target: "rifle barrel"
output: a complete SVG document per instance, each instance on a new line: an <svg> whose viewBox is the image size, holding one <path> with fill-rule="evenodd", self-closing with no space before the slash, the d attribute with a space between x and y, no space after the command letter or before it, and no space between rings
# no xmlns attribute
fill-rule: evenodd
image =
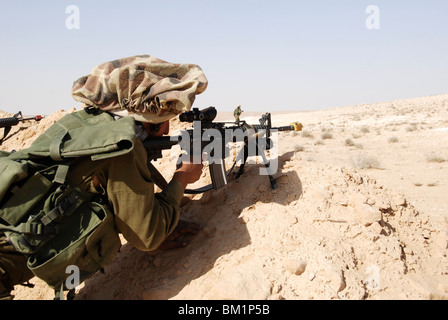
<svg viewBox="0 0 448 320"><path fill-rule="evenodd" d="M289 126L284 126L272 128L271 130L286 131L292 131L296 130L293 128L295 127L291 125Z"/></svg>
<svg viewBox="0 0 448 320"><path fill-rule="evenodd" d="M22 121L33 120L38 121L42 120L43 117L40 115L36 115L38 116L28 117L30 118L25 118L21 119Z"/></svg>
<svg viewBox="0 0 448 320"><path fill-rule="evenodd" d="M261 130L268 130L287 131L300 131L301 129L301 125L297 123L292 124L287 126L276 127L268 128L267 126L261 125L253 125L252 128L257 132Z"/></svg>

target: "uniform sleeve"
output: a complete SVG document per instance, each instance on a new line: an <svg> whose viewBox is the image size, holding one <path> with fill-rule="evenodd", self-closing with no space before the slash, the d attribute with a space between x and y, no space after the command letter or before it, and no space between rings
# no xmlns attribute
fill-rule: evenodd
<svg viewBox="0 0 448 320"><path fill-rule="evenodd" d="M148 251L156 249L174 229L178 223L180 215L180 203L184 193L183 185L176 180L172 180L163 192L155 194L154 187L146 162L146 153L141 143L137 141L133 151L128 154L112 159L109 166L104 172L107 177L103 177L107 185L107 194L114 209L116 225L127 241L138 249L144 251Z"/></svg>

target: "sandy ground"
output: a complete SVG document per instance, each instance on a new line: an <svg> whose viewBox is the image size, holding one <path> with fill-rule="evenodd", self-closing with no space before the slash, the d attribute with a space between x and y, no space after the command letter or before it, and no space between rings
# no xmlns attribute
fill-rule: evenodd
<svg viewBox="0 0 448 320"><path fill-rule="evenodd" d="M286 132L278 133L278 188L272 191L267 177L259 174L260 164L251 164L241 178L220 190L192 197L182 208L182 219L200 223L204 228L198 235L188 238L189 247L170 251L140 252L124 241L121 251L103 273L98 273L77 288L77 299L391 299L448 299L448 196L448 94L373 104L343 107L311 112L273 113L273 125L285 125L298 120L304 125L302 133ZM45 129L64 114L74 110L54 112L38 124L24 124L13 129L12 134L1 147L4 151L26 147ZM53 291L35 277L31 282L37 285L33 289L17 286L14 292L16 299L53 299ZM159 169L169 178L173 168L170 162L158 162ZM242 113L249 123L258 123L258 116ZM231 114L220 114L220 120L232 120ZM173 129L178 129L178 124L173 122ZM0 112L1 117L10 116ZM203 181L208 179L205 171Z"/></svg>

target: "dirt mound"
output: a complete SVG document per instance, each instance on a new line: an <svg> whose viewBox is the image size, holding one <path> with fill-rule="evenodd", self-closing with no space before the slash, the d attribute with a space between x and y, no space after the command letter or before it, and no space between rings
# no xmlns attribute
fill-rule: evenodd
<svg viewBox="0 0 448 320"><path fill-rule="evenodd" d="M421 204L414 205L416 184L404 184L411 175L400 151L410 152L415 149L392 144L387 137L379 137L378 128L385 132L391 106L401 111L403 126L411 125L404 119L411 103L421 104L423 98L398 101L381 105L358 106L281 116L277 115L276 122L288 123L293 117L304 124L305 133L279 133L279 168L276 176L279 188L271 190L268 178L259 174L260 164L247 165L245 175L222 189L193 197L182 207L182 219L199 223L205 228L199 235L187 239L190 243L188 247L172 251L140 252L124 242L121 251L103 273L98 272L77 289L77 299L429 299L448 298L448 259L446 255L448 240L448 217L440 209L446 204L425 202L425 192L421 193ZM438 136L448 124L438 119L435 110L416 131L401 130L398 123L392 133L404 144L410 134L413 142L419 141L417 134ZM3 144L2 149L23 148L51 121L52 114L39 124L24 130L20 130ZM31 289L18 286L15 291L16 299L53 299L53 292L37 279L32 279L36 287ZM425 168L429 176L433 170L440 176L446 175L448 167L446 162L438 162L434 168L428 168L428 161L415 158L412 164L416 171ZM448 95L425 98L429 106L442 114L447 108ZM379 158L381 169L359 165L353 159L372 154ZM172 173L172 164L159 162L159 166L168 179ZM436 193L446 189L445 181L441 181L430 190ZM429 113L428 109L413 110L408 117L416 120L416 115ZM365 116L355 120L359 113L373 110L370 123ZM362 148L346 143L349 134ZM354 118L349 125L343 122L349 116ZM401 172L399 166L390 166L395 162L404 164ZM173 123L172 130L179 129L179 123ZM444 150L445 145L440 145L437 151ZM323 138L325 133L330 133L332 137ZM59 112L54 119L66 113ZM370 132L361 129L368 126ZM396 187L399 178L401 188ZM421 139L422 146L428 143Z"/></svg>
<svg viewBox="0 0 448 320"><path fill-rule="evenodd" d="M448 288L443 285L448 270L446 257L441 260L441 253L445 250L447 237L430 224L428 217L416 210L403 196L391 193L377 184L375 180L344 169L311 165L304 168L299 165L295 154L285 161L278 180L279 188L271 191L266 177L259 176L254 172L257 168L248 169L247 175L227 189L209 193L183 207L184 218L202 224L205 230L193 239L186 249L149 255L126 245L105 274L99 274L87 281L77 298L84 299L324 299L407 298L424 299L443 296Z"/></svg>

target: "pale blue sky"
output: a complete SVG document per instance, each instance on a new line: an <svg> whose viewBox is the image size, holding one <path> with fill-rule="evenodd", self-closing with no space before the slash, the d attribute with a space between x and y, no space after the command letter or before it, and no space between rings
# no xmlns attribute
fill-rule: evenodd
<svg viewBox="0 0 448 320"><path fill-rule="evenodd" d="M1 0L0 8L0 110L15 112L19 110L26 114L48 114L58 110L80 106L71 96L71 87L74 80L89 73L95 65L111 60L137 54L149 54L169 62L198 64L204 71L209 81L208 89L197 98L194 106L200 108L212 105L223 111L231 111L238 103L247 111L312 110L341 106L448 93L448 0L317 0L313 1L215 0L126 1L110 0L32 0ZM369 15L365 12L368 5L376 5L380 11L380 30L369 30L364 23ZM66 29L66 7L73 4L79 8L80 28L73 30Z"/></svg>

